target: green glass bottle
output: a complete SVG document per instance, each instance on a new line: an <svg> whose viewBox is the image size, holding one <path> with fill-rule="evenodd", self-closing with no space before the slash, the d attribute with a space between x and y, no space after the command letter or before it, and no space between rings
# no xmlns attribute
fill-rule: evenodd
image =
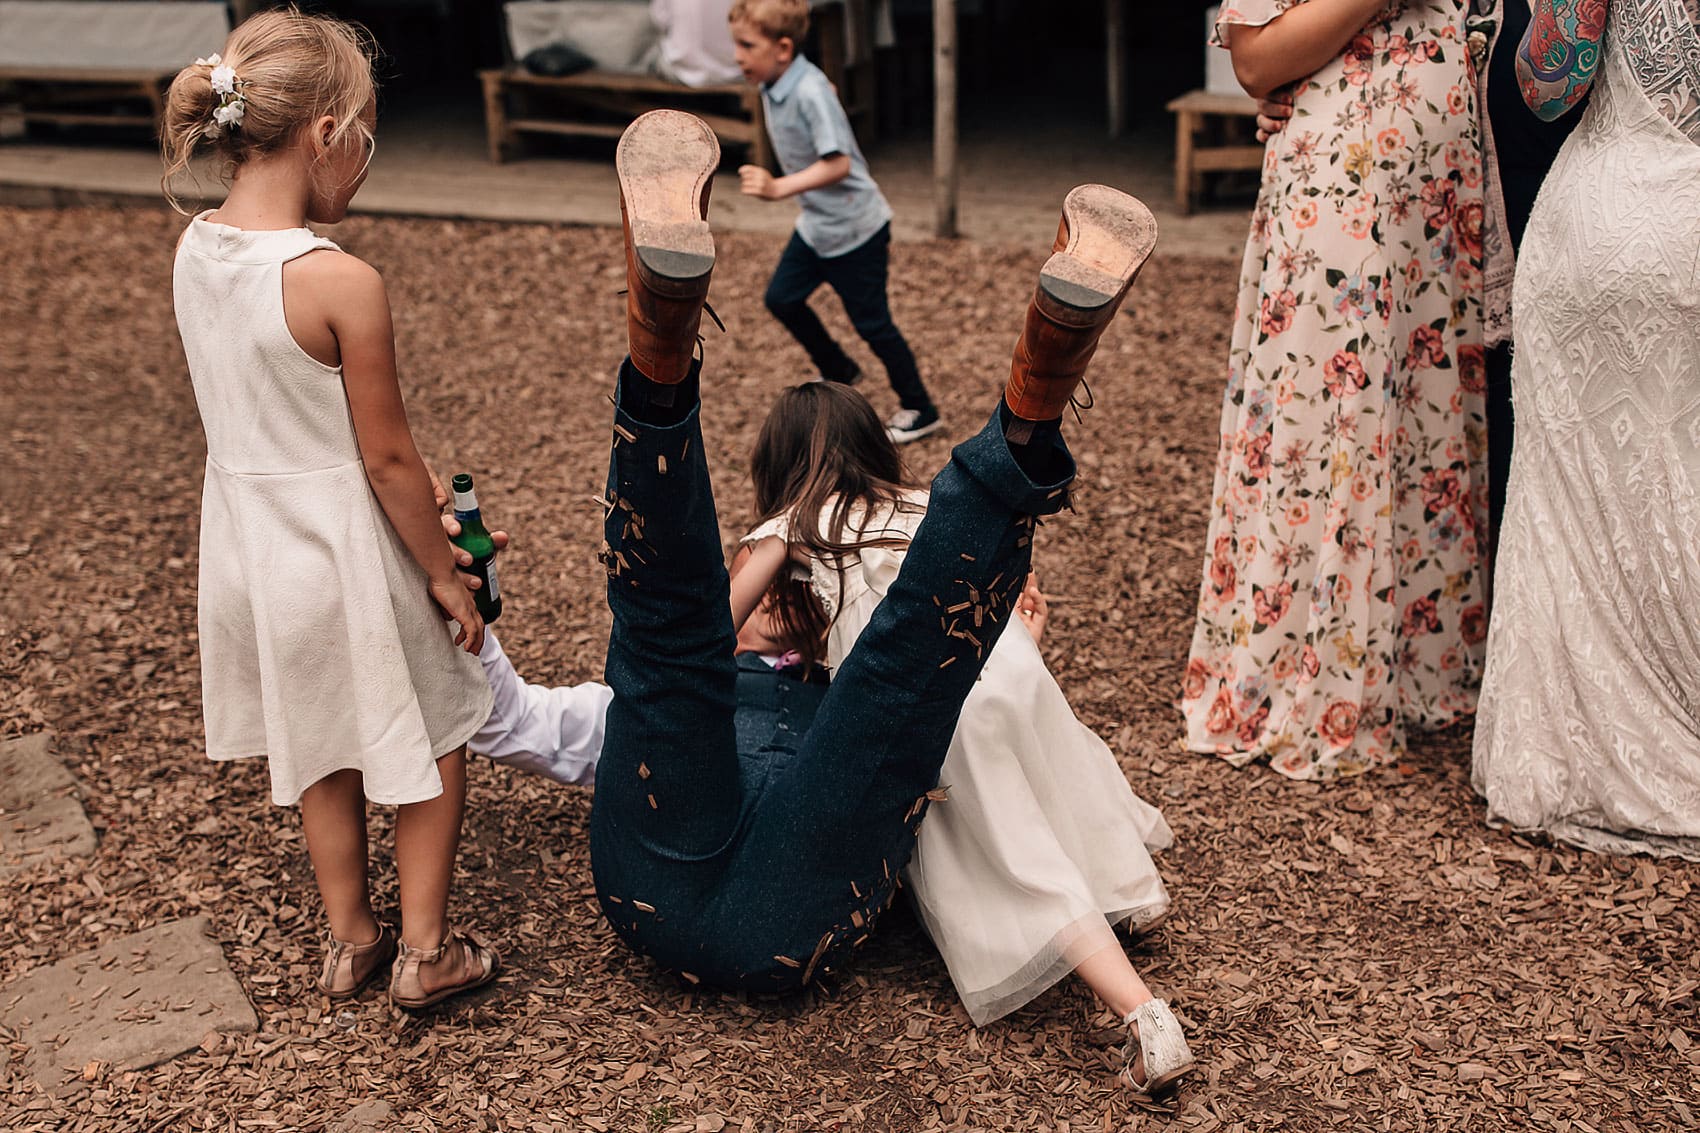
<svg viewBox="0 0 1700 1133"><path fill-rule="evenodd" d="M466 571L481 580L481 586L475 593L476 606L485 624L491 624L499 618L503 606L495 562L496 547L483 522L470 474L455 474L452 479L454 515L461 528L461 534L452 540L453 544L473 555L473 563Z"/></svg>

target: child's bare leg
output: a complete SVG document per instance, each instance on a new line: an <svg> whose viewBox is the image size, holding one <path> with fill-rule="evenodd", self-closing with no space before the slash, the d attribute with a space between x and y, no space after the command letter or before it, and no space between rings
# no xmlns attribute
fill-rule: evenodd
<svg viewBox="0 0 1700 1133"><path fill-rule="evenodd" d="M1118 942L1106 946L1085 959L1075 969L1075 973L1119 1019L1123 1019L1141 1004L1154 998L1148 987L1139 976Z"/></svg>
<svg viewBox="0 0 1700 1133"><path fill-rule="evenodd" d="M333 938L353 944L365 944L377 939L379 929L369 901L366 806L361 773L354 770L341 770L319 780L307 788L300 801L303 831Z"/></svg>
<svg viewBox="0 0 1700 1133"><path fill-rule="evenodd" d="M411 949L434 950L442 943L448 927L446 909L465 806L465 747L441 757L436 763L443 786L442 794L431 800L399 806L396 823L396 857L402 916L402 939Z"/></svg>
<svg viewBox="0 0 1700 1133"><path fill-rule="evenodd" d="M408 1009L423 1009L447 997L482 986L495 978L500 964L498 954L477 940L448 927L446 909L465 806L465 749L464 745L436 761L444 791L437 798L399 807L396 826L396 856L402 911L402 939L390 982L390 1002Z"/></svg>

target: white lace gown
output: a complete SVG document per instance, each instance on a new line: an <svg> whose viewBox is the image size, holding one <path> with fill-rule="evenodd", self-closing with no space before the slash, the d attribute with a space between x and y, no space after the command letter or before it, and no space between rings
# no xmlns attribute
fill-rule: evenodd
<svg viewBox="0 0 1700 1133"><path fill-rule="evenodd" d="M1602 66L1588 110L1544 183L1519 258L1513 305L1517 351L1513 382L1517 433L1473 763L1473 785L1487 800L1489 820L1600 851L1654 853L1700 859L1700 143L1700 38L1683 0L1612 0Z"/></svg>
<svg viewBox="0 0 1700 1133"><path fill-rule="evenodd" d="M1111 926L1148 927L1166 913L1170 901L1150 852L1170 846L1173 834L1158 810L1136 797L1108 746L1076 718L1028 632L1011 625L1001 634L966 702L939 778L949 798L930 805L904 880L974 1024L982 1027L1030 1002L1102 948L1120 946ZM827 664L835 669L852 647L902 567L906 547L867 547L847 565L844 575L819 560L811 564L810 582L830 618ZM866 538L912 536L923 515L918 509L855 524ZM744 537L745 544L787 532L784 519L770 520ZM911 501L924 508L927 494L916 492Z"/></svg>

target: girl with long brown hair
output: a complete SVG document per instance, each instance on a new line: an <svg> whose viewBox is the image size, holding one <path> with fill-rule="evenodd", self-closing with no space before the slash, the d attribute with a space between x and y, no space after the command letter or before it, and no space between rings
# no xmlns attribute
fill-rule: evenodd
<svg viewBox="0 0 1700 1133"><path fill-rule="evenodd" d="M1109 748L1074 716L1036 646L1047 616L1043 595L1031 575L1013 609L979 613L940 604L937 624L915 629L988 644L985 666L965 701L905 878L973 1022L982 1026L1018 1009L1074 970L1121 1020L1179 1029L1166 1005L1152 996L1115 936L1113 925L1146 930L1165 914L1170 902L1149 851L1169 846L1173 836L1159 812L1135 796ZM761 523L745 537L732 571L731 593L742 649L771 655L791 651L834 670L850 652L901 570L912 538L926 513L929 493L910 484L897 451L866 400L846 387L816 381L782 393L761 430L751 464ZM992 644L986 622L1017 617L1029 631L1002 634ZM1150 1077L1130 1059L1126 1079L1139 1089L1151 1086Z"/></svg>

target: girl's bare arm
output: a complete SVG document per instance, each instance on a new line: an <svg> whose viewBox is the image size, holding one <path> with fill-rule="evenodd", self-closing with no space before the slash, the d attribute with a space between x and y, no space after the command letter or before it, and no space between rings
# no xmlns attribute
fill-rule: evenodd
<svg viewBox="0 0 1700 1133"><path fill-rule="evenodd" d="M768 537L748 548L748 556L732 575L730 589L731 609L734 632L739 634L780 572L787 564L789 553L785 541L777 537Z"/></svg>
<svg viewBox="0 0 1700 1133"><path fill-rule="evenodd" d="M428 472L414 445L397 379L391 313L382 279L372 267L347 254L323 252L302 258L299 271L285 274L285 307L295 306L290 325L319 313L335 340L351 415L367 478L383 510L412 557L427 575L431 596L462 628L455 641L474 654L482 644L483 628L470 592L458 578L452 548L444 534Z"/></svg>
<svg viewBox="0 0 1700 1133"><path fill-rule="evenodd" d="M793 647L779 637L779 627L769 613L769 608L764 594L757 607L737 631L737 653L782 653ZM735 581L751 558L751 548L743 546L735 553L730 569L731 578Z"/></svg>

